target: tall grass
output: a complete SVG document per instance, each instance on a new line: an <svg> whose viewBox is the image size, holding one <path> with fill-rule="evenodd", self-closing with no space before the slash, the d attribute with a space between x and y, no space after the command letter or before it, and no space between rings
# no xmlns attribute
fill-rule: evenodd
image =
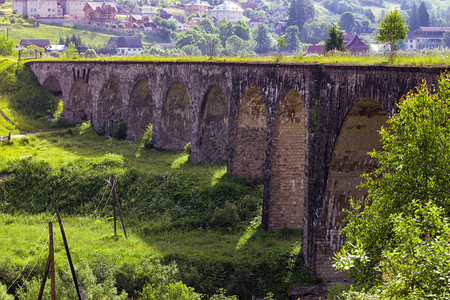
<svg viewBox="0 0 450 300"><path fill-rule="evenodd" d="M186 56L181 57L159 56L149 56L143 55L123 57L125 56L102 57L99 61L154 61L189 62L206 62L210 61L219 62L235 62L258 63L271 63L328 64L365 65L394 65L437 66L450 66L450 49L436 50L430 50L419 52L403 52L399 51L391 55L375 55L371 54L363 55L356 55L346 52L333 52L326 55L319 56L315 55L307 56L286 56L282 55L268 56L242 57L243 56L227 57ZM71 60L67 58L62 57L53 59L45 58L39 60ZM98 61L98 59L79 58L82 61Z"/></svg>

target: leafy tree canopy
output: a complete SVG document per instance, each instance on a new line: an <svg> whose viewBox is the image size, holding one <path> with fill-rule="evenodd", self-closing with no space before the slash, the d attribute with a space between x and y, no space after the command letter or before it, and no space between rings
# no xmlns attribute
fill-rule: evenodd
<svg viewBox="0 0 450 300"><path fill-rule="evenodd" d="M354 32L353 31L355 24L355 18L352 12L346 12L342 14L340 18L340 25L345 31L345 32L350 34Z"/></svg>
<svg viewBox="0 0 450 300"><path fill-rule="evenodd" d="M437 88L430 91L425 81L414 92L409 93L399 105L400 112L389 119L387 128L383 128L380 132L383 144L383 151L375 151L369 154L378 161L378 169L365 177L366 182L363 186L368 189L368 200L352 200L352 210L348 212L347 224L343 231L346 237L346 242L342 250L338 253L335 266L342 270L347 270L356 283L365 285L367 291L379 296L369 299L439 299L450 292L448 282L450 278L450 224L448 218L450 214L450 184L448 176L450 169L450 125L450 73L441 75Z"/></svg>
<svg viewBox="0 0 450 300"><path fill-rule="evenodd" d="M6 35L2 34L0 34L0 56L9 56L13 54L14 52L14 47L15 43L13 40L9 40Z"/></svg>
<svg viewBox="0 0 450 300"><path fill-rule="evenodd" d="M315 21L308 23L306 23L301 31L300 36L301 41L304 43L316 44L325 40L326 39L330 29L331 23L322 21L315 20Z"/></svg>
<svg viewBox="0 0 450 300"><path fill-rule="evenodd" d="M286 32L285 39L287 51L292 52L294 52L298 50L299 48L299 37L298 39L299 34L299 30L297 26L290 26L286 28Z"/></svg>
<svg viewBox="0 0 450 300"><path fill-rule="evenodd" d="M389 11L386 16L381 22L379 32L376 37L376 41L383 43L389 43L392 51L396 50L396 47L399 41L404 40L407 36L408 27L405 22L404 18L400 14L397 8L396 9Z"/></svg>

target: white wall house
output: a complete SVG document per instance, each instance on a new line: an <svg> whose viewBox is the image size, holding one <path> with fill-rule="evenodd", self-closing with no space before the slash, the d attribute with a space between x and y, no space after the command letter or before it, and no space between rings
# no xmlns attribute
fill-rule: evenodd
<svg viewBox="0 0 450 300"><path fill-rule="evenodd" d="M86 5L87 1L77 0L67 0L66 3L66 10L65 14L70 16L73 17L77 16L81 19L83 19L85 18L85 14L83 10L84 6Z"/></svg>
<svg viewBox="0 0 450 300"><path fill-rule="evenodd" d="M442 44L443 37L446 31L450 31L450 27L420 27L419 29L412 32L408 32L407 35L406 43L408 50L413 50L429 48L436 48L441 46Z"/></svg>
<svg viewBox="0 0 450 300"><path fill-rule="evenodd" d="M30 17L34 17L38 15L41 17L63 17L64 13L64 9L61 2L53 0L47 1L25 0L13 0L13 12L17 14L21 14Z"/></svg>
<svg viewBox="0 0 450 300"><path fill-rule="evenodd" d="M140 13L144 18L147 17L151 20L153 20L154 17L157 16L157 12L155 10L152 6L142 6L140 9Z"/></svg>
<svg viewBox="0 0 450 300"><path fill-rule="evenodd" d="M142 54L144 49L143 48L140 37L138 36L120 36L118 37L111 37L107 45L107 48L113 48L117 49L117 55L137 55Z"/></svg>
<svg viewBox="0 0 450 300"><path fill-rule="evenodd" d="M227 20L226 21L235 23L238 21L243 19L243 14L244 10L237 4L233 2L227 1L226 1L221 4L217 6L216 6L210 11L210 15L219 21L223 19Z"/></svg>

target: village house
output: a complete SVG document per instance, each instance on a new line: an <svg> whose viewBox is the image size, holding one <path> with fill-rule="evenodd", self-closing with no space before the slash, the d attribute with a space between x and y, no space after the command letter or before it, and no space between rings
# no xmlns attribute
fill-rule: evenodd
<svg viewBox="0 0 450 300"><path fill-rule="evenodd" d="M160 32L159 31L157 27L157 25L152 22L147 22L149 23L144 23L144 31L153 32L158 33L156 32Z"/></svg>
<svg viewBox="0 0 450 300"><path fill-rule="evenodd" d="M361 20L357 20L355 23L355 27L354 29L356 34L369 34L373 32L373 28L370 25L369 21Z"/></svg>
<svg viewBox="0 0 450 300"><path fill-rule="evenodd" d="M117 8L113 2L87 2L84 7L83 10L85 14L85 19L89 21L102 22L113 22L115 18L117 12Z"/></svg>
<svg viewBox="0 0 450 300"><path fill-rule="evenodd" d="M442 45L443 38L446 31L450 31L450 27L421 27L417 30L411 31L407 33L406 44L408 50L415 50L427 48L436 48Z"/></svg>
<svg viewBox="0 0 450 300"><path fill-rule="evenodd" d="M49 18L64 17L64 10L61 2L55 0L53 1L48 1L26 0L13 0L13 13L23 15L28 17L43 18Z"/></svg>
<svg viewBox="0 0 450 300"><path fill-rule="evenodd" d="M198 25L198 24L200 20L201 19L194 17L192 17L187 20L186 25L187 27L192 28L197 25Z"/></svg>
<svg viewBox="0 0 450 300"><path fill-rule="evenodd" d="M345 46L347 51L351 52L353 54L366 54L369 49L369 48L357 35L353 34L344 34L343 36L344 40L343 42ZM304 55L316 54L317 55L322 55L325 46L323 45L310 45Z"/></svg>
<svg viewBox="0 0 450 300"><path fill-rule="evenodd" d="M251 18L247 23L250 28L256 28L259 23L264 23L264 19L262 18Z"/></svg>
<svg viewBox="0 0 450 300"><path fill-rule="evenodd" d="M244 11L247 9L257 10L258 9L258 5L257 3L252 1L248 1L248 2L243 3L242 6L241 6Z"/></svg>
<svg viewBox="0 0 450 300"><path fill-rule="evenodd" d="M106 47L106 48L113 49L117 49L116 55L135 55L142 54L144 49L143 48L140 37L138 36L120 36L118 37L111 37Z"/></svg>
<svg viewBox="0 0 450 300"><path fill-rule="evenodd" d="M184 5L185 15L188 16L194 14L198 14L202 16L208 14L209 10L212 8L210 4L208 2L204 1L196 0L192 0Z"/></svg>
<svg viewBox="0 0 450 300"><path fill-rule="evenodd" d="M226 1L221 4L217 6L216 6L210 11L210 15L218 21L225 19L226 21L235 23L243 19L243 14L244 10L237 4L229 1Z"/></svg>
<svg viewBox="0 0 450 300"><path fill-rule="evenodd" d="M154 17L157 16L157 12L155 10L152 6L142 6L140 9L140 13L142 17L148 17L150 21L153 20Z"/></svg>
<svg viewBox="0 0 450 300"><path fill-rule="evenodd" d="M160 16L162 19L175 22L177 26L177 31L182 31L186 30L186 25L184 20L183 17L171 14L160 14Z"/></svg>
<svg viewBox="0 0 450 300"><path fill-rule="evenodd" d="M135 24L139 26L142 24L151 22L151 19L148 17L144 17L141 15L129 15L126 20L125 22L125 26L130 27L132 27L134 23Z"/></svg>
<svg viewBox="0 0 450 300"><path fill-rule="evenodd" d="M21 48L26 48L33 45L34 46L40 47L46 49L50 46L50 42L49 39L21 39L20 44L19 44Z"/></svg>
<svg viewBox="0 0 450 300"><path fill-rule="evenodd" d="M66 0L66 10L64 14L64 15L68 15L72 17L77 18L83 19L85 18L84 7L86 3L86 1L78 0Z"/></svg>

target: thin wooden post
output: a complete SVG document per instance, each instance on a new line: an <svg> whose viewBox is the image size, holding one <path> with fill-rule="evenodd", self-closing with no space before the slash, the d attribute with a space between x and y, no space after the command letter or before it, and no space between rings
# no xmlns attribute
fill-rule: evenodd
<svg viewBox="0 0 450 300"><path fill-rule="evenodd" d="M39 290L38 300L41 300L42 298L45 285L48 274L49 269L50 265L50 256L49 254L47 261L45 269L43 278L41 283L40 292Z"/></svg>
<svg viewBox="0 0 450 300"><path fill-rule="evenodd" d="M81 295L76 275L74 267L72 261L68 244L65 233L60 215L58 210L56 210L57 215L59 224L60 226L61 232L63 239L68 260L70 267L74 283L77 293L78 299L80 300L84 300L84 297Z"/></svg>
<svg viewBox="0 0 450 300"><path fill-rule="evenodd" d="M11 132L9 132L8 137L8 141L12 140L11 139Z"/></svg>
<svg viewBox="0 0 450 300"><path fill-rule="evenodd" d="M111 178L111 183L113 191L113 199L112 197L113 210L114 228L114 236L117 236L116 229L116 203L114 195L115 187L115 179L113 174Z"/></svg>
<svg viewBox="0 0 450 300"><path fill-rule="evenodd" d="M127 238L127 235L124 223L123 216L121 211L121 207L117 196L115 187L113 184L113 197L115 198L116 204L118 208L119 212L119 214L121 221L125 237ZM114 174L113 176L113 181L114 179Z"/></svg>
<svg viewBox="0 0 450 300"><path fill-rule="evenodd" d="M49 244L51 261L50 259L51 284L51 298L52 300L56 300L56 289L55 274L54 255L54 248L53 233L53 229L52 222L49 222L49 230L50 242Z"/></svg>

